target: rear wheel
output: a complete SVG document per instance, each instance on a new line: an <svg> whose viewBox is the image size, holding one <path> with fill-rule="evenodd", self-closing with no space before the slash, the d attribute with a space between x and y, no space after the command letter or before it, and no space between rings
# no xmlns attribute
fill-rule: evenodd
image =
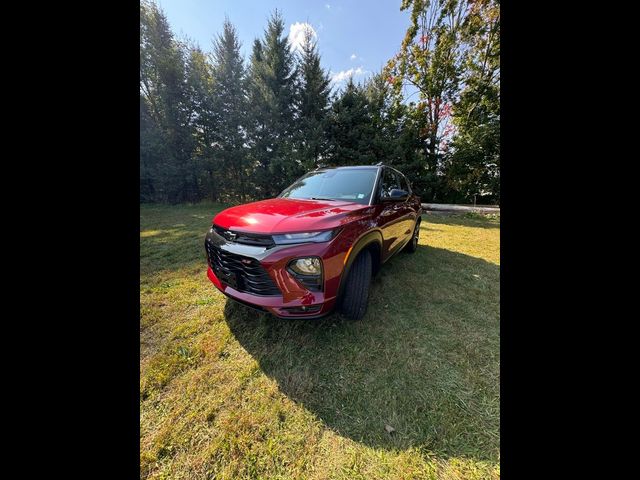
<svg viewBox="0 0 640 480"><path fill-rule="evenodd" d="M358 255L353 264L348 274L343 295L341 307L341 312L348 318L355 320L361 319L366 312L372 273L372 261L370 252L366 250Z"/></svg>
<svg viewBox="0 0 640 480"><path fill-rule="evenodd" d="M418 217L411 239L405 248L405 251L409 253L414 253L417 249L419 238L421 218Z"/></svg>

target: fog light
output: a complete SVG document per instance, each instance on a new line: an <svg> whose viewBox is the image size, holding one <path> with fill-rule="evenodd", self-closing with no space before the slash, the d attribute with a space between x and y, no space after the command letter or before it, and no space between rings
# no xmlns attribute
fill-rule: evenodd
<svg viewBox="0 0 640 480"><path fill-rule="evenodd" d="M320 263L320 259L316 257L309 257L305 258L300 258L292 261L289 266L293 271L301 275L320 275L322 271L322 268Z"/></svg>

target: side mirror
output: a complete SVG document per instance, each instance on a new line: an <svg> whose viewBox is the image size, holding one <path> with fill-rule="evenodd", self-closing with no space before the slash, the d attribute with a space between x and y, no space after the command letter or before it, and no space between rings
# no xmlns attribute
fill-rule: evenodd
<svg viewBox="0 0 640 480"><path fill-rule="evenodd" d="M382 201L393 202L400 201L406 201L409 195L407 191L400 189L392 189L389 194L382 197Z"/></svg>

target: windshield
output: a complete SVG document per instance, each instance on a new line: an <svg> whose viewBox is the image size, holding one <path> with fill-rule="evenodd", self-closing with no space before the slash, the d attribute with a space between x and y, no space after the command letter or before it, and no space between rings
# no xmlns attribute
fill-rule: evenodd
<svg viewBox="0 0 640 480"><path fill-rule="evenodd" d="M377 174L377 168L360 168L358 169L335 169L314 171L302 177L281 193L279 197L290 198L333 200L343 200L368 205L370 200Z"/></svg>

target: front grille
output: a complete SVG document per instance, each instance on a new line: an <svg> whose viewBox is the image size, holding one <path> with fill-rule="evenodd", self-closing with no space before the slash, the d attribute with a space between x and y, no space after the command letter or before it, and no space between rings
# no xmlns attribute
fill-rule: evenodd
<svg viewBox="0 0 640 480"><path fill-rule="evenodd" d="M262 246L268 248L275 246L275 243L270 235L257 234L233 231L225 229L214 224L213 228L215 232L229 242L258 246Z"/></svg>
<svg viewBox="0 0 640 480"><path fill-rule="evenodd" d="M258 261L252 258L234 254L216 247L207 239L205 243L209 264L216 275L221 282L239 291L259 295L268 296L281 295L281 292L274 283L270 276Z"/></svg>

